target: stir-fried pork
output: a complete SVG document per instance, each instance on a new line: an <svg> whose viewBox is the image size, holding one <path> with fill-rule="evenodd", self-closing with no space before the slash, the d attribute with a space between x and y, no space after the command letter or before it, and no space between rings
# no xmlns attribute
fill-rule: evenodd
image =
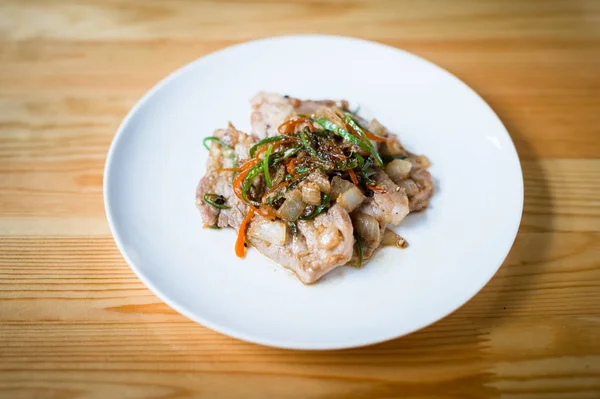
<svg viewBox="0 0 600 399"><path fill-rule="evenodd" d="M301 281L306 284L314 283L322 276L331 270L348 262L352 256L354 243L352 223L347 212L336 204L325 214L318 215L314 220L298 222L298 230L296 234L288 230L284 245L274 245L253 235L249 235L249 240L252 246L256 247L261 253L283 266L294 272ZM278 221L270 221L263 217L255 217L248 230L261 226L279 223Z"/></svg>
<svg viewBox="0 0 600 399"><path fill-rule="evenodd" d="M319 100L304 100L261 91L251 101L253 111L251 115L252 135L240 132L230 124L229 128L215 131L211 144L206 174L199 183L196 194L196 201L206 227L234 227L239 235L235 253L243 257L247 243L263 254L293 272L305 284L313 283L333 269L350 262L360 264L371 257L382 242L388 225L398 225L408 213L426 208L433 193L433 183L428 168L429 162L425 157L412 154L401 145L396 135L390 134L384 126L374 119L369 122L349 112L347 101ZM381 163L380 156L387 160ZM369 139L377 141L375 145Z"/></svg>

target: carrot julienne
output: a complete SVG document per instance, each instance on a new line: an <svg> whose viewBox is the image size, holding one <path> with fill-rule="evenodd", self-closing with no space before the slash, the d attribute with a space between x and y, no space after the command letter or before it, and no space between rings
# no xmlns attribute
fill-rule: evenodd
<svg viewBox="0 0 600 399"><path fill-rule="evenodd" d="M235 195L241 200L245 202L242 195L242 184L245 178L253 166L262 160L256 158L252 158L242 165L241 170L237 177L233 180L233 187Z"/></svg>
<svg viewBox="0 0 600 399"><path fill-rule="evenodd" d="M235 252L237 256L241 258L245 258L246 252L246 232L247 228L255 213L253 208L249 208L247 213L239 228L238 235L235 246Z"/></svg>
<svg viewBox="0 0 600 399"><path fill-rule="evenodd" d="M287 162L286 166L286 170L290 175L295 176L297 175L297 173L295 169L295 165L297 161L297 158L292 158Z"/></svg>
<svg viewBox="0 0 600 399"><path fill-rule="evenodd" d="M389 141L387 139L373 134L365 129L363 129L364 132L366 137L373 141L378 142L385 142Z"/></svg>
<svg viewBox="0 0 600 399"><path fill-rule="evenodd" d="M351 179L354 184L357 185L359 184L357 177L354 171L355 170L349 169L348 172Z"/></svg>
<svg viewBox="0 0 600 399"><path fill-rule="evenodd" d="M387 191L387 190L378 186L374 185L366 185L367 188L375 192L382 193L386 193Z"/></svg>
<svg viewBox="0 0 600 399"><path fill-rule="evenodd" d="M278 128L278 132L283 135L286 135L293 134L296 129L297 125L304 122L310 121L308 118L304 117L295 117L297 118L290 119L282 123ZM312 132L312 126L309 125Z"/></svg>

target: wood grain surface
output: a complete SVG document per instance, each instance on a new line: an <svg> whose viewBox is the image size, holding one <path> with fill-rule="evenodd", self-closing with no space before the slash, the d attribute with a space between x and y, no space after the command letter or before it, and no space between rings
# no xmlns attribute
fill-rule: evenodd
<svg viewBox="0 0 600 399"><path fill-rule="evenodd" d="M0 398L79 398L382 398L600 398L600 1L502 1L331 1L301 0L282 2L265 0L241 1L0 0ZM102 179L105 156L116 128L130 107L156 82L176 68L207 53L241 41L289 33L325 33L358 36L402 48L433 61L463 79L486 99L502 119L515 141L523 166L525 186L524 217L515 245L501 270L475 298L446 319L412 335L366 348L329 352L305 352L271 349L234 340L193 323L163 304L141 284L124 262L111 237L103 210Z"/></svg>

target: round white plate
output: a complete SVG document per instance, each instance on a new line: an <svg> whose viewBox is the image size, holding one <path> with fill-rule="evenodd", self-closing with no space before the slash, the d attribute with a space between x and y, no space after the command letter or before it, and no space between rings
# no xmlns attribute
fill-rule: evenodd
<svg viewBox="0 0 600 399"><path fill-rule="evenodd" d="M523 188L519 159L508 133L494 112L477 94L458 79L433 64L401 50L358 39L327 36L288 36L248 42L218 51L177 70L149 91L130 112L115 135L106 164L104 190L107 217L118 246L134 272L157 296L185 316L219 332L248 341L278 347L308 349L328 349L360 346L387 340L415 331L444 317L468 301L490 280L505 258L515 238L522 212ZM235 231L205 229L195 206L195 188L205 169L207 154L201 140L231 120L239 128L249 132L250 98L261 89L304 98L348 99L352 106L361 105L361 115L376 118L398 135L408 149L430 157L436 188L429 210L409 216L397 230L410 244L408 249L383 248L363 269L340 267L313 286L305 286L287 271L251 249L244 261L234 255Z"/></svg>

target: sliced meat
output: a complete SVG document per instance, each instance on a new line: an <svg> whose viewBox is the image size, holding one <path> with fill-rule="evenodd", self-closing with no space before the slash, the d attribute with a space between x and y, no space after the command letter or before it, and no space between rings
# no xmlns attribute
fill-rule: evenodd
<svg viewBox="0 0 600 399"><path fill-rule="evenodd" d="M373 216L381 223L398 225L409 212L409 208L407 196L405 191L394 183L385 172L378 169L373 177L379 186L385 187L386 193L374 192L373 196L366 201L358 210L362 212Z"/></svg>
<svg viewBox="0 0 600 399"><path fill-rule="evenodd" d="M369 259L377 248L381 245L384 233L387 225L385 223L381 223L371 215L357 211L352 213L353 225L355 229L355 233L358 235L362 242L363 248L363 261ZM368 236L364 233L367 231L369 232ZM358 262L358 255L356 260ZM372 232L371 229L375 229Z"/></svg>
<svg viewBox="0 0 600 399"><path fill-rule="evenodd" d="M251 104L254 111L251 115L251 122L253 133L261 139L268 137L279 135L278 128L284 121L295 115L294 108L287 99L280 95L271 93L260 92L251 99Z"/></svg>
<svg viewBox="0 0 600 399"><path fill-rule="evenodd" d="M330 100L302 100L295 98L287 97L288 102L294 107L294 111L300 114L304 114L309 115L313 113L318 109L324 106L329 107L336 107L344 110L348 110L348 102L345 100L338 101Z"/></svg>
<svg viewBox="0 0 600 399"><path fill-rule="evenodd" d="M434 187L431 175L427 169L429 164L425 157L416 155L409 152L405 149L399 141L397 135L387 133L387 129L376 120L372 120L368 127L375 130L379 134L383 132L387 135L388 141L384 143L379 143L379 149L380 153L388 155L401 155L411 162L412 166L408 177L403 179L398 177L394 179L394 183L405 190L409 200L409 208L411 212L423 210L428 207L429 203L434 191Z"/></svg>
<svg viewBox="0 0 600 399"><path fill-rule="evenodd" d="M302 100L274 93L260 92L252 98L251 104L254 111L251 115L251 123L254 134L260 138L269 137L279 135L278 127L288 119L299 114L303 114L310 115L322 106L335 106L344 109L348 108L348 102L344 100L340 101L326 100Z"/></svg>
<svg viewBox="0 0 600 399"><path fill-rule="evenodd" d="M424 168L417 165L413 162L413 167L407 179L398 181L398 185L406 190L409 200L409 206L411 212L421 211L429 206L429 202L432 196L433 196L434 188L431 174Z"/></svg>
<svg viewBox="0 0 600 399"><path fill-rule="evenodd" d="M379 186L384 187L386 192L382 193L378 192L374 192L373 196L367 199L355 213L363 213L371 216L375 218L379 224L380 230L380 241L365 241L363 251L363 259L366 260L371 257L375 250L380 246L383 236L388 224L398 225L409 213L409 202L405 191L394 183L384 171L378 170L373 177Z"/></svg>
<svg viewBox="0 0 600 399"><path fill-rule="evenodd" d="M235 196L232 186L232 172L218 172L219 169L232 167L233 163L230 150L213 141L212 141L208 160L206 173L200 181L196 191L196 204L201 214L205 226L211 226L226 227L231 226L238 229L247 211L247 206ZM249 148L255 143L256 139L236 129L231 125L226 129L217 129L213 135L228 145L233 148L235 158L238 165L242 164L248 157ZM229 209L220 209L207 204L203 199L206 193L212 193L223 196Z"/></svg>
<svg viewBox="0 0 600 399"><path fill-rule="evenodd" d="M338 205L334 205L326 213L318 216L312 221L298 221L298 233L295 235L288 231L285 244L281 246L272 244L255 236L250 236L249 240L252 246L256 247L261 253L295 273L300 280L306 284L314 283L325 274L337 267L346 264L352 257L354 241L352 222L347 212ZM277 223L269 221L258 215L251 223L250 230L254 224Z"/></svg>

